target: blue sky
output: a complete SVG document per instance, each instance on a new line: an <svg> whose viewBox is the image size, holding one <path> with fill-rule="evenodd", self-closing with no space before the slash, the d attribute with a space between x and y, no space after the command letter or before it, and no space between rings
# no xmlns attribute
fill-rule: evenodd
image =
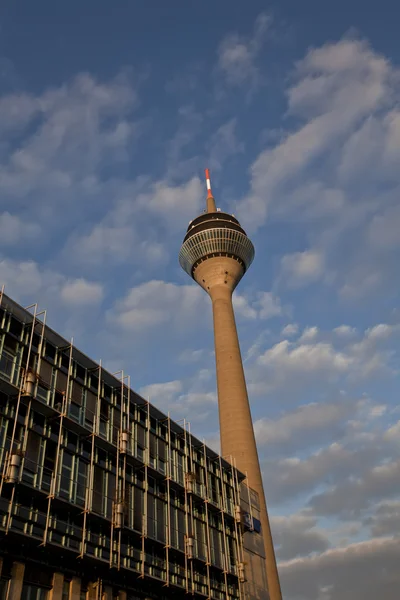
<svg viewBox="0 0 400 600"><path fill-rule="evenodd" d="M114 372L122 368L131 375L132 386L176 419L190 418L193 433L219 447L210 300L179 267L177 255L189 220L202 212L206 195L203 168L209 165L217 204L238 217L256 246L256 259L234 296L236 312L285 597L289 600L370 600L383 588L386 600L397 598L399 546L399 367L400 144L398 6L393 2L264 2L103 2L5 2L0 10L0 277L7 293L26 305L36 301L48 311L48 323Z"/></svg>

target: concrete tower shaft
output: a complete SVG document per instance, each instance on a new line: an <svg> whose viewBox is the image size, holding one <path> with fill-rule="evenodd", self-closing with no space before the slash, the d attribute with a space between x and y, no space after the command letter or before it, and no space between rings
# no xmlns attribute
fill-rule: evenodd
<svg viewBox="0 0 400 600"><path fill-rule="evenodd" d="M254 247L235 217L216 209L209 182L209 175L206 171L208 193L207 208L211 207L211 212L207 212L190 222L179 256L181 266L209 295L212 301L213 315L221 446L221 454L226 458L233 457L238 469L247 475L248 485L258 493L260 501L260 517L263 535L266 560L266 570L270 600L282 600L281 592L263 486L262 479L244 373L231 295L254 258Z"/></svg>

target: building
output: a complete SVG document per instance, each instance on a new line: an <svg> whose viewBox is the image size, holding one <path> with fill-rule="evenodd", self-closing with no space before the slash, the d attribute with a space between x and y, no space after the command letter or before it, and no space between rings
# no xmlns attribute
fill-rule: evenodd
<svg viewBox="0 0 400 600"><path fill-rule="evenodd" d="M257 494L243 483L246 474L236 469L234 462L223 459L192 435L188 423L177 424L132 390L129 379L124 373L111 374L46 325L46 314L35 306L23 308L1 292L0 299L0 600L133 600L183 598L226 600L261 598L265 587L254 582L243 555L251 549L252 562L263 563L260 507Z"/></svg>
<svg viewBox="0 0 400 600"><path fill-rule="evenodd" d="M205 170L208 191L206 211L189 223L179 256L181 266L209 295L212 300L220 428L221 446L221 454L229 461L234 459L236 465L247 477L248 485L257 492L260 503L260 517L264 542L265 564L270 600L282 600L281 592L275 556L253 426L232 302L232 293L251 264L254 256L254 247L236 218L217 209L211 189L209 170ZM263 570L258 563L251 562L248 572L261 589L264 575Z"/></svg>

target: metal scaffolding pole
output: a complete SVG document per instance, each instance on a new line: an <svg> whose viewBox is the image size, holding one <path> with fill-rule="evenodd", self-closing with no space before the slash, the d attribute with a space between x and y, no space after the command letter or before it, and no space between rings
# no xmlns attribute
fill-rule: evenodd
<svg viewBox="0 0 400 600"><path fill-rule="evenodd" d="M240 598L246 598L245 586L245 582L241 580L240 573L240 568L244 566L244 556L243 537L241 527L241 523L235 520L236 543L237 549L237 564L236 564L239 586L239 594ZM240 501L241 497L240 492L240 484L239 484L235 460L233 457L231 457L232 473L234 485L235 505L240 508Z"/></svg>
<svg viewBox="0 0 400 600"><path fill-rule="evenodd" d="M142 541L141 562L141 573L140 577L144 579L145 573L145 540L147 537L147 530L148 508L148 466L150 458L150 404L147 400L146 436L147 440L146 441L147 448L145 450L144 478L144 507L142 521L142 533L141 537Z"/></svg>
<svg viewBox="0 0 400 600"><path fill-rule="evenodd" d="M34 385L37 380L37 376L39 372L45 329L46 315L46 311L37 312L37 303L33 306L35 307L30 338L30 346L28 351L27 364L24 372L24 376L21 380L19 391L19 403L16 412L14 422L14 429L13 434L15 434L15 428L21 403L20 403L22 391L26 394L28 389L29 365L35 327L39 322L41 325L41 334L38 346L38 354L37 363L35 366L35 370L32 374L31 383L32 387L29 391L29 397L26 415L24 421L24 428L21 452L20 474L24 466L25 455L28 439L28 430L32 401L32 397L35 393ZM11 495L6 528L6 533L8 533L11 524L12 514L12 510L16 487L14 483ZM38 317L44 315L43 321L39 321ZM12 449L13 442L10 448Z"/></svg>
<svg viewBox="0 0 400 600"><path fill-rule="evenodd" d="M169 586L170 582L169 563L169 552L171 545L171 512L170 491L171 469L171 438L170 415L168 411L167 424L167 462L166 475L167 505L167 530L165 550L166 550L166 582L165 586Z"/></svg>
<svg viewBox="0 0 400 600"><path fill-rule="evenodd" d="M193 457L193 453L191 431L191 427L190 422L187 423L188 431L188 463L189 467L188 470L188 474L191 480L192 492L194 492L195 478L194 480ZM192 552L194 557L194 543L195 531L194 527L193 504L193 493L189 493L189 498L188 514L189 520L189 534L193 540L192 545ZM191 566L190 573L191 571L192 592L194 595L195 590L193 561L191 560L190 566Z"/></svg>
<svg viewBox="0 0 400 600"><path fill-rule="evenodd" d="M88 473L85 497L85 506L83 512L82 539L79 558L83 558L86 548L87 521L88 515L92 509L93 488L94 472L95 437L98 429L97 426L97 417L100 411L101 385L101 376L102 364L100 359L98 368L99 374L98 380L97 399L95 406L95 412L93 416L92 427L92 431L89 437L91 438L91 449L90 462L88 466Z"/></svg>
<svg viewBox="0 0 400 600"><path fill-rule="evenodd" d="M6 475L6 479L8 470L11 469L11 461L14 454L21 456L21 449L19 448L17 453L14 453L14 443L17 424L21 401L21 397L26 384L27 374L29 366L34 332L36 320L38 304L33 304L26 309L34 308L31 331L30 331L26 365L25 370L21 365L21 370L24 374L24 376L19 375L20 384L17 398L17 402L14 417L13 427L9 450L6 459L7 464ZM10 510L11 508L15 492L15 485L13 485L12 496L10 503ZM0 493L1 495L4 481L4 478L0 483ZM19 470L17 480L18 480L20 469ZM21 461L19 459L19 467ZM14 484L17 482L9 482Z"/></svg>
<svg viewBox="0 0 400 600"><path fill-rule="evenodd" d="M73 339L72 337L69 349L69 358L68 371L66 385L66 391L63 398L63 402L62 411L60 415L58 440L56 453L55 466L51 482L50 491L48 498L48 505L47 509L46 522L43 539L41 546L45 546L47 542L49 524L51 507L51 503L55 496L57 488L58 475L60 464L60 455L63 426L63 421L68 411L70 388L71 373L72 367Z"/></svg>
<svg viewBox="0 0 400 600"><path fill-rule="evenodd" d="M209 483L208 480L208 468L206 446L203 442L204 461L205 473L205 482L206 492L204 500L206 523L207 554L207 560L206 564L207 576L208 594L208 598L211 598L211 583L210 576L211 554L211 548L209 527L208 512Z"/></svg>
<svg viewBox="0 0 400 600"><path fill-rule="evenodd" d="M222 461L221 456L219 456L220 476L221 483L222 501L222 505L221 516L223 528L224 552L224 565L225 563L224 573L225 587L226 599L229 600L227 575L228 571L229 564L228 566L229 555L227 541L227 537L225 523L225 510L227 510L226 498L225 491L225 483L223 477Z"/></svg>

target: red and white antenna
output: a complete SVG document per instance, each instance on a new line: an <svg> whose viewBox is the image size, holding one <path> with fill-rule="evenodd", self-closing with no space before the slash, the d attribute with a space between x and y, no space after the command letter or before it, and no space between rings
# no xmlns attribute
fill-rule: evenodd
<svg viewBox="0 0 400 600"><path fill-rule="evenodd" d="M209 168L205 169L206 182L207 190L207 196L209 197L213 197L212 194L211 188L210 173Z"/></svg>
<svg viewBox="0 0 400 600"><path fill-rule="evenodd" d="M212 212L216 212L216 207L214 198L211 189L210 172L208 168L204 170L206 171L205 172L207 191L207 211L208 213Z"/></svg>

